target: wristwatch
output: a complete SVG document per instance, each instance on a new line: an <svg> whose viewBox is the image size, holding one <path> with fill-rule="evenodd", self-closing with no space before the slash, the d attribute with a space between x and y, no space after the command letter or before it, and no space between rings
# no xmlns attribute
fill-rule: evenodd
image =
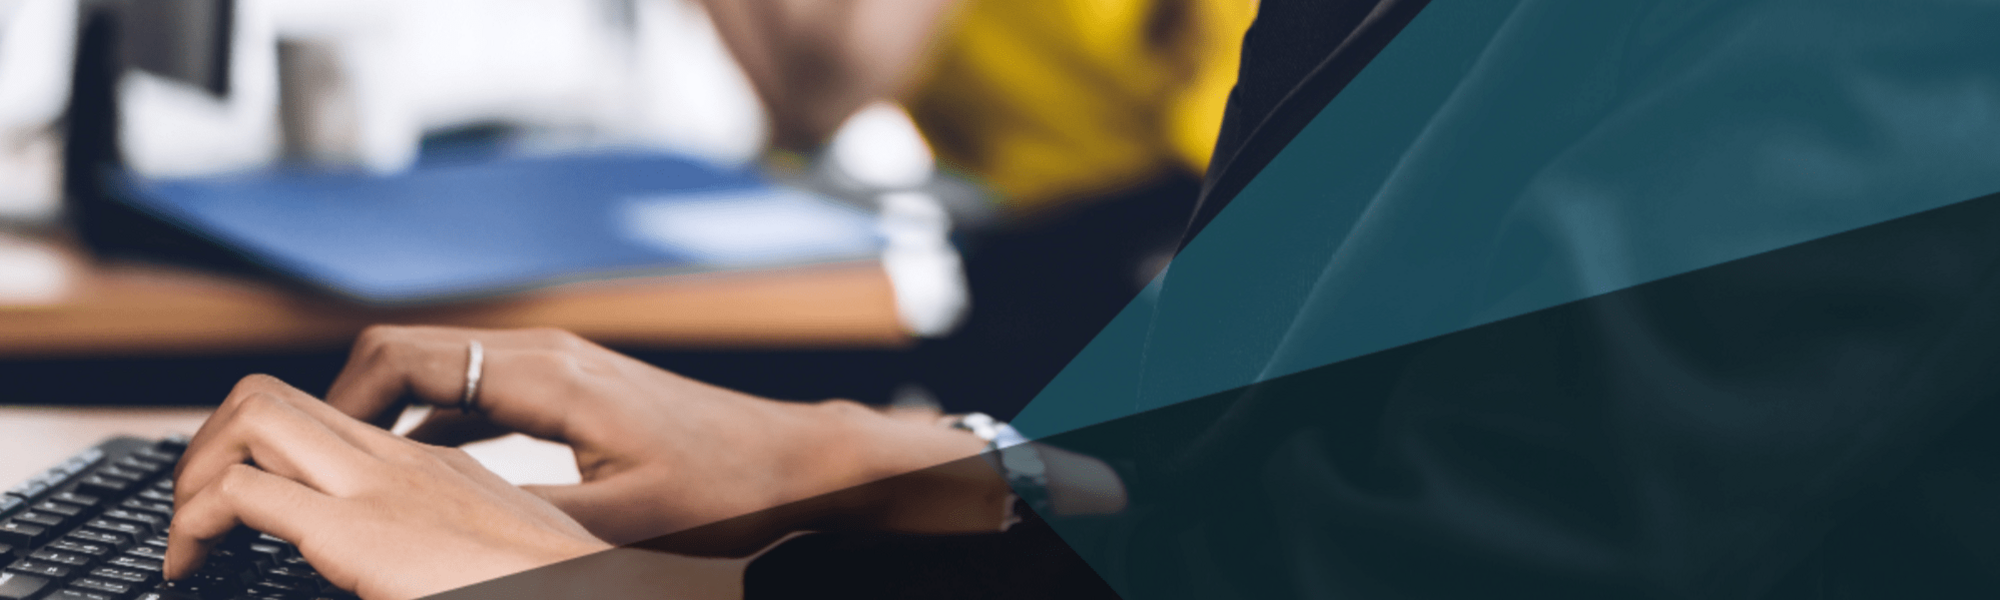
<svg viewBox="0 0 2000 600"><path fill-rule="evenodd" d="M951 425L955 428L967 431L988 442L984 456L1001 474L1012 490L1019 504L1024 504L1026 509L1038 515L1048 515L1049 501L1047 469L1034 445L1012 426L983 413L973 412L957 418ZM1024 516L1019 506L1010 507L1013 513L1008 521L1010 525Z"/></svg>

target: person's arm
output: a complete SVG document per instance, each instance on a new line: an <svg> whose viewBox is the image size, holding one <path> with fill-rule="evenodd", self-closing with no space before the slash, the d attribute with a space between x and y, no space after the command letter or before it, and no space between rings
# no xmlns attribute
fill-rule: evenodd
<svg viewBox="0 0 2000 600"><path fill-rule="evenodd" d="M1005 525L1013 490L979 454L987 443L972 434L940 425L936 415L878 411L849 401L777 402L695 382L555 330L502 331L420 327L378 327L365 332L325 403L267 376L247 377L194 439L175 476L181 506L167 568L171 578L186 577L199 567L208 548L239 523L291 541L336 584L370 598L414 597L566 560L564 567L514 581L514 585L584 585L564 578L587 570L596 585L634 586L624 589L682 589L706 598L740 595L741 573L748 560L794 532L805 530L945 534L1000 531ZM459 451L391 434L377 424L392 420L406 399L447 407L458 405L468 376L469 343L476 338L484 348L475 414L441 407L411 437L452 444L513 430L569 444L575 451L584 482L570 486L510 486ZM1123 507L1123 489L1100 461L1045 447L1055 511L1098 514ZM652 552L600 555L607 541ZM622 579L614 576L631 560L653 565ZM702 525L693 535L661 536Z"/></svg>
<svg viewBox="0 0 2000 600"><path fill-rule="evenodd" d="M929 48L955 0L702 0L716 28L764 101L774 122L774 144L788 148L805 148L819 144L856 110L868 102L898 94Z"/></svg>
<svg viewBox="0 0 2000 600"><path fill-rule="evenodd" d="M584 481L575 486L531 486L527 489L558 505L600 537L617 544L632 542L776 507L758 517L759 532L737 531L717 553L741 555L796 529L833 529L944 533L995 531L1004 524L1012 489L984 460L965 460L986 450L986 442L967 432L943 426L933 411L879 411L851 401L780 402L704 384L617 353L561 330L482 330L457 328L380 326L360 335L348 364L328 392L327 403L345 414L386 426L410 400L442 407L409 435L420 441L451 445L514 431L572 446ZM1053 509L1072 514L1115 512L1123 505L1123 490L1101 461L1045 446ZM480 340L485 362L476 415L455 410L465 383L469 342ZM887 486L853 487L906 474Z"/></svg>
<svg viewBox="0 0 2000 600"><path fill-rule="evenodd" d="M598 346L567 332L549 329L500 331L434 327L376 327L362 334L346 368L329 390L327 403L348 415L386 425L409 399L448 408L459 403L467 375L468 343L477 338L484 348L483 376L475 415L444 408L410 434L415 439L451 445L512 430L572 446L584 482L573 486L532 486L528 489L564 509L602 539L622 544L790 503L978 454L985 442L970 434L920 419L903 418L842 399L811 403L773 401L697 382ZM940 483L939 493L958 494L954 503L989 506L990 513L971 522L923 522L944 532L998 528L1009 490L990 473ZM774 524L766 539L787 533L800 524Z"/></svg>

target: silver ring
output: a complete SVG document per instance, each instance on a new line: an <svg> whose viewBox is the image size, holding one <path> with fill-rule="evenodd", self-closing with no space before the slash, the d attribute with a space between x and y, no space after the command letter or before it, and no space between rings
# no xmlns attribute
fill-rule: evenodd
<svg viewBox="0 0 2000 600"><path fill-rule="evenodd" d="M470 340L468 347L468 363L463 393L458 408L464 412L471 413L478 411L476 403L483 373L484 353L482 344L476 340Z"/></svg>

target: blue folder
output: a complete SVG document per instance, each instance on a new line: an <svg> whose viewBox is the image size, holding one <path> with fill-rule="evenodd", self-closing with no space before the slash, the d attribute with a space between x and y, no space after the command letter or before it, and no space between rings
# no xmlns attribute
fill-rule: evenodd
<svg viewBox="0 0 2000 600"><path fill-rule="evenodd" d="M388 176L279 170L194 179L127 181L127 203L225 247L279 273L354 300L381 305L405 305L474 298L581 279L773 266L858 259L877 255L883 243L869 213L836 201L769 182L752 172L723 169L672 154L638 151L420 165L409 172Z"/></svg>

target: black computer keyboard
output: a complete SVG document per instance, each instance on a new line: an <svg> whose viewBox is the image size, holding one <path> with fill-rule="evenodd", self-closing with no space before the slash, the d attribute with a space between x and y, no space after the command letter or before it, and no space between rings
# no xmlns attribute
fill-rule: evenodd
<svg viewBox="0 0 2000 600"><path fill-rule="evenodd" d="M349 599L353 596L332 586L308 565L288 542L245 529L236 532L218 546L195 576L171 582L161 579L167 532L173 513L172 470L187 442L180 438L152 441L121 437L106 441L0 494L0 563L0 600L278 600Z"/></svg>

